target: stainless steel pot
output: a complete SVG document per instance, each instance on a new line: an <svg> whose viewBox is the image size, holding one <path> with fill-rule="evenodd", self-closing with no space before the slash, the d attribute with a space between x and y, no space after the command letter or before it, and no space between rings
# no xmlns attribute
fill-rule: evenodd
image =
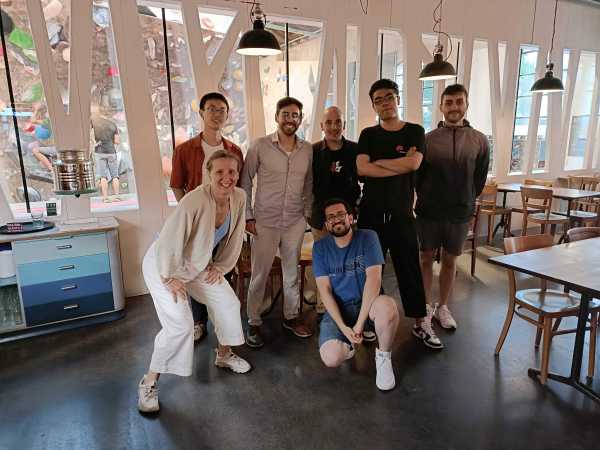
<svg viewBox="0 0 600 450"><path fill-rule="evenodd" d="M58 157L54 162L54 192L60 195L78 195L96 192L94 169L94 161L88 160L88 150L63 150L58 152Z"/></svg>

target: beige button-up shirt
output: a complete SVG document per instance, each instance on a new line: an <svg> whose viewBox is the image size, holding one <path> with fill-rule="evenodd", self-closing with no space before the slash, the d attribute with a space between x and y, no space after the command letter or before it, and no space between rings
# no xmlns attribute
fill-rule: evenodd
<svg viewBox="0 0 600 450"><path fill-rule="evenodd" d="M254 219L263 226L274 228L286 228L298 222L301 218L310 216L312 199L312 158L313 150L311 144L300 138L296 137L296 143L292 152L288 153L280 147L277 132L255 140L248 150L242 173L242 180L241 184L247 195L246 212L246 219ZM257 183L255 198L253 198L254 177Z"/></svg>

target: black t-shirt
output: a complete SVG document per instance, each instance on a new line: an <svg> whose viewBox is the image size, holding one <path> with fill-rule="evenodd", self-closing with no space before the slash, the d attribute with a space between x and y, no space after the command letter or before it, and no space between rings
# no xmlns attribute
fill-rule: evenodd
<svg viewBox="0 0 600 450"><path fill-rule="evenodd" d="M323 140L313 144L313 160L312 164L313 176L313 204L311 218L311 226L320 229L324 223L324 218L322 212L322 203L331 198L343 198L354 208L360 195L356 165L357 143L344 139L342 148L331 151Z"/></svg>
<svg viewBox="0 0 600 450"><path fill-rule="evenodd" d="M361 221L378 223L383 221L384 213L396 218L413 218L413 209L416 174L413 172L406 174L381 178L367 177L363 189L363 197L361 201L360 210ZM422 126L407 122L399 131L386 131L379 125L364 129L361 133L358 145L358 154L367 154L372 162L383 159L394 159L405 156L411 147L415 147L420 152L424 154L425 150L425 133Z"/></svg>
<svg viewBox="0 0 600 450"><path fill-rule="evenodd" d="M115 123L103 117L97 116L92 116L91 121L96 143L95 146L95 152L102 154L113 154L117 152L114 144L114 137L119 133Z"/></svg>

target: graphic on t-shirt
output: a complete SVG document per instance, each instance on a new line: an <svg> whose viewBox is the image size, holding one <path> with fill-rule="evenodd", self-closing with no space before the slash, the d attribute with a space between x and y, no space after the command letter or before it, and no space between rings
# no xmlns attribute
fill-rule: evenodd
<svg viewBox="0 0 600 450"><path fill-rule="evenodd" d="M397 145L395 148L396 152L400 154L406 154L407 152L404 148L404 146L402 145Z"/></svg>
<svg viewBox="0 0 600 450"><path fill-rule="evenodd" d="M330 166L330 172L335 173L341 173L342 167L341 161L333 161Z"/></svg>

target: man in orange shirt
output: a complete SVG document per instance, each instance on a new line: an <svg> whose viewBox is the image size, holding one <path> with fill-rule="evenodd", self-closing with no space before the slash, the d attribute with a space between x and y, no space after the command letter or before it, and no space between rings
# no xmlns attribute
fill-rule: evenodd
<svg viewBox="0 0 600 450"><path fill-rule="evenodd" d="M204 123L204 131L198 135L176 147L173 156L170 186L178 202L187 193L201 185L210 182L206 167L206 163L211 155L218 150L225 150L236 155L243 162L243 155L239 147L232 142L222 137L221 131L228 118L229 105L225 96L217 92L206 93L201 99L199 106L199 113ZM192 301L191 304L194 321L194 340L197 341L206 336L206 326L208 315L206 307L197 301Z"/></svg>

